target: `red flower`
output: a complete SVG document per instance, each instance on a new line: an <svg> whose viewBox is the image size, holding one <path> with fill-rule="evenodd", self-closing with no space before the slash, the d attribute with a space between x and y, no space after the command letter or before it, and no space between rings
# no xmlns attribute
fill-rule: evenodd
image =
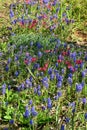
<svg viewBox="0 0 87 130"><path fill-rule="evenodd" d="M32 1L30 0L25 0L25 3L27 4Z"/></svg>
<svg viewBox="0 0 87 130"><path fill-rule="evenodd" d="M68 50L70 50L69 46L67 49Z"/></svg>
<svg viewBox="0 0 87 130"><path fill-rule="evenodd" d="M67 67L68 67L68 69L72 68L73 66L69 64Z"/></svg>
<svg viewBox="0 0 87 130"><path fill-rule="evenodd" d="M42 17L43 19L48 18L47 15L43 14L45 15L42 15Z"/></svg>
<svg viewBox="0 0 87 130"><path fill-rule="evenodd" d="M48 69L45 67L41 67L37 69L40 71L46 71Z"/></svg>
<svg viewBox="0 0 87 130"><path fill-rule="evenodd" d="M37 24L37 20L34 19L32 22L32 24Z"/></svg>
<svg viewBox="0 0 87 130"><path fill-rule="evenodd" d="M41 67L37 69L40 71L46 71L48 69L45 67Z"/></svg>
<svg viewBox="0 0 87 130"><path fill-rule="evenodd" d="M23 22L19 22L19 23L21 27L25 27Z"/></svg>
<svg viewBox="0 0 87 130"><path fill-rule="evenodd" d="M30 29L36 26L38 22L37 20L33 20L30 26L29 27Z"/></svg>
<svg viewBox="0 0 87 130"><path fill-rule="evenodd" d="M37 69L40 71L43 71L43 67L41 67Z"/></svg>
<svg viewBox="0 0 87 130"><path fill-rule="evenodd" d="M81 64L82 62L81 58L80 60L76 60L76 64Z"/></svg>
<svg viewBox="0 0 87 130"><path fill-rule="evenodd" d="M25 59L24 62L27 66L29 62L29 61Z"/></svg>
<svg viewBox="0 0 87 130"><path fill-rule="evenodd" d="M48 67L48 63L45 63L43 67L38 68L39 71L46 71Z"/></svg>
<svg viewBox="0 0 87 130"><path fill-rule="evenodd" d="M48 69L45 67L43 67L43 71L46 71Z"/></svg>
<svg viewBox="0 0 87 130"><path fill-rule="evenodd" d="M68 65L68 69L71 69L73 73L74 71L75 73L75 69L72 65Z"/></svg>
<svg viewBox="0 0 87 130"><path fill-rule="evenodd" d="M36 57L32 57L31 62L33 62L37 61L37 58Z"/></svg>
<svg viewBox="0 0 87 130"><path fill-rule="evenodd" d="M60 63L63 61L60 59L58 59L57 62Z"/></svg>
<svg viewBox="0 0 87 130"><path fill-rule="evenodd" d="M43 27L46 27L47 25L47 24L44 20L42 23Z"/></svg>
<svg viewBox="0 0 87 130"><path fill-rule="evenodd" d="M51 9L53 8L49 5L51 4L47 5L48 10L49 9Z"/></svg>
<svg viewBox="0 0 87 130"><path fill-rule="evenodd" d="M48 53L53 52L53 50L46 50L43 52Z"/></svg>
<svg viewBox="0 0 87 130"><path fill-rule="evenodd" d="M68 55L67 54L67 52L63 51L62 54L64 56Z"/></svg>
<svg viewBox="0 0 87 130"><path fill-rule="evenodd" d="M49 53L50 51L51 50L46 50L43 52Z"/></svg>
<svg viewBox="0 0 87 130"><path fill-rule="evenodd" d="M44 67L48 68L48 63L45 63Z"/></svg>
<svg viewBox="0 0 87 130"><path fill-rule="evenodd" d="M67 65L71 65L70 61L65 61L66 66Z"/></svg>

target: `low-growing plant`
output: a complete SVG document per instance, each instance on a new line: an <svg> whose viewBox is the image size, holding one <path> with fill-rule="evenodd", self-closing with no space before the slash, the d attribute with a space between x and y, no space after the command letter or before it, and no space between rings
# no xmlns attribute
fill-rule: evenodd
<svg viewBox="0 0 87 130"><path fill-rule="evenodd" d="M72 4L68 4L68 2L66 6L65 2L57 0L55 1L49 1L45 2L35 1L25 1L25 3L21 4L20 3L12 4L11 3L10 9L10 13L11 23L15 26L13 27L17 27L17 31L20 30L23 32L31 33L32 32L37 33L41 33L46 36L47 35L56 35L62 39L64 39L69 35L71 28L72 30L72 25L74 22L72 12ZM19 28L21 29L18 29Z"/></svg>
<svg viewBox="0 0 87 130"><path fill-rule="evenodd" d="M1 98L0 114L2 121L9 125L9 130L14 128L18 129L20 127L29 130L34 129L32 130L43 129L49 129L52 127L58 129L68 129L73 130L78 128L81 129L85 129L86 127L87 99L86 100L87 94L87 68L86 62L87 64L87 54L86 49L82 50L82 48L73 44L69 44L62 42L58 39L54 37L48 37L38 36L34 37L34 35L24 35L18 36L14 36L8 44L1 44L0 57L1 65L0 70L1 74L0 81L0 100ZM2 47L5 46L6 50Z"/></svg>
<svg viewBox="0 0 87 130"><path fill-rule="evenodd" d="M81 15L80 14L81 11L76 5L73 11L74 2L54 0L55 1L47 0L37 1L25 0L24 3L14 3L10 5L10 18L12 27L8 27L8 31L6 33L10 35L8 43L3 41L0 45L0 129L11 130L18 130L16 129L27 130L72 130L87 129L87 49L83 47L76 45L72 43L68 43L64 42L65 39L69 34L72 28L73 18L76 18L75 10L78 12L78 16L75 22L80 22ZM2 125L6 125L3 128Z"/></svg>

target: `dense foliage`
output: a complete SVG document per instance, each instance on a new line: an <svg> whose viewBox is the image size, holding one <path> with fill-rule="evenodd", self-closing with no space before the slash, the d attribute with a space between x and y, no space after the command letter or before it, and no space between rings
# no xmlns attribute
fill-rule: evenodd
<svg viewBox="0 0 87 130"><path fill-rule="evenodd" d="M20 3L12 4L10 6L10 14L11 26L8 28L10 36L8 42L0 43L0 129L9 130L19 130L17 129L26 130L86 130L87 128L87 48L79 46L74 43L68 43L64 40L69 34L72 28L72 25L80 19L80 15L78 15L77 19L72 19L76 17L75 10L72 9L74 3L56 0L32 0L25 0L24 4ZM2 128L3 124L5 126ZM76 11L78 12L78 8Z"/></svg>

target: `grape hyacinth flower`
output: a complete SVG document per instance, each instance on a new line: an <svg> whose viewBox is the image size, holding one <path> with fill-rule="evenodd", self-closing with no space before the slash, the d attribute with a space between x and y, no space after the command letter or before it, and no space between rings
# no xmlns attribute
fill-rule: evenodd
<svg viewBox="0 0 87 130"><path fill-rule="evenodd" d="M48 79L49 78L45 77L42 79L42 80L43 87L44 85L47 89L49 86Z"/></svg>
<svg viewBox="0 0 87 130"><path fill-rule="evenodd" d="M85 113L84 116L85 120L87 120L87 113Z"/></svg>
<svg viewBox="0 0 87 130"><path fill-rule="evenodd" d="M12 60L10 57L9 57L7 61L7 64L10 64Z"/></svg>
<svg viewBox="0 0 87 130"><path fill-rule="evenodd" d="M9 103L7 102L5 102L6 107L7 107Z"/></svg>
<svg viewBox="0 0 87 130"><path fill-rule="evenodd" d="M72 75L74 74L70 73L69 72L68 77L72 78L74 76Z"/></svg>
<svg viewBox="0 0 87 130"><path fill-rule="evenodd" d="M59 100L57 99L59 98L57 94L55 97L54 95L54 99L57 100Z"/></svg>
<svg viewBox="0 0 87 130"><path fill-rule="evenodd" d="M32 103L32 100L30 100L28 105L32 105L33 101Z"/></svg>
<svg viewBox="0 0 87 130"><path fill-rule="evenodd" d="M58 74L57 80L62 82L63 80L63 76L59 75Z"/></svg>
<svg viewBox="0 0 87 130"><path fill-rule="evenodd" d="M37 90L40 90L41 88L41 86L39 84L37 87Z"/></svg>
<svg viewBox="0 0 87 130"><path fill-rule="evenodd" d="M26 53L26 57L27 59L30 55L27 51Z"/></svg>
<svg viewBox="0 0 87 130"><path fill-rule="evenodd" d="M50 68L49 67L48 72L49 75L52 74L52 68Z"/></svg>
<svg viewBox="0 0 87 130"><path fill-rule="evenodd" d="M30 120L30 124L33 125L34 121L33 123L33 120Z"/></svg>
<svg viewBox="0 0 87 130"><path fill-rule="evenodd" d="M43 54L42 53L40 50L37 55L38 55L38 58L41 58Z"/></svg>
<svg viewBox="0 0 87 130"><path fill-rule="evenodd" d="M17 22L17 20L12 20L11 24L16 24Z"/></svg>
<svg viewBox="0 0 87 130"><path fill-rule="evenodd" d="M9 122L11 125L14 124L14 120L12 118Z"/></svg>
<svg viewBox="0 0 87 130"><path fill-rule="evenodd" d="M12 89L11 88L11 85L8 85L8 90Z"/></svg>
<svg viewBox="0 0 87 130"><path fill-rule="evenodd" d="M23 82L21 85L22 90L24 90L25 86L25 84Z"/></svg>
<svg viewBox="0 0 87 130"><path fill-rule="evenodd" d="M33 42L34 41L30 42L30 46L32 47L33 46Z"/></svg>
<svg viewBox="0 0 87 130"><path fill-rule="evenodd" d="M87 54L85 57L85 61L87 61Z"/></svg>
<svg viewBox="0 0 87 130"><path fill-rule="evenodd" d="M21 87L20 84L17 88L17 91L20 92L21 91Z"/></svg>
<svg viewBox="0 0 87 130"><path fill-rule="evenodd" d="M1 57L3 53L1 51L0 53L0 57Z"/></svg>
<svg viewBox="0 0 87 130"><path fill-rule="evenodd" d="M37 41L36 45L38 49L41 49L43 46L38 42Z"/></svg>
<svg viewBox="0 0 87 130"><path fill-rule="evenodd" d="M34 89L34 93L37 94L37 90L38 91L36 87Z"/></svg>
<svg viewBox="0 0 87 130"><path fill-rule="evenodd" d="M50 109L52 108L52 102L50 98L48 98L47 101L47 108Z"/></svg>
<svg viewBox="0 0 87 130"><path fill-rule="evenodd" d="M24 117L27 118L30 116L30 112L28 108L28 106L26 106L26 111L25 109Z"/></svg>
<svg viewBox="0 0 87 130"><path fill-rule="evenodd" d="M84 85L85 87L85 82L83 80L81 84L83 89Z"/></svg>
<svg viewBox="0 0 87 130"><path fill-rule="evenodd" d="M82 74L81 72L83 79L85 77L87 73L87 69L83 71L82 70Z"/></svg>
<svg viewBox="0 0 87 130"><path fill-rule="evenodd" d="M19 73L19 71L16 71L15 74L16 77L18 77Z"/></svg>
<svg viewBox="0 0 87 130"><path fill-rule="evenodd" d="M37 93L40 97L41 94L41 91L39 90L38 89Z"/></svg>
<svg viewBox="0 0 87 130"><path fill-rule="evenodd" d="M40 65L39 63L35 63L33 67L33 69L37 69L41 66Z"/></svg>
<svg viewBox="0 0 87 130"><path fill-rule="evenodd" d="M65 122L68 123L69 123L70 119L71 118L66 117Z"/></svg>
<svg viewBox="0 0 87 130"><path fill-rule="evenodd" d="M43 87L44 85L47 89L49 86L48 82L44 81L43 83Z"/></svg>
<svg viewBox="0 0 87 130"><path fill-rule="evenodd" d="M85 104L86 104L87 100L86 102L86 98L82 98L82 103Z"/></svg>
<svg viewBox="0 0 87 130"><path fill-rule="evenodd" d="M8 128L4 128L3 130L10 130Z"/></svg>
<svg viewBox="0 0 87 130"><path fill-rule="evenodd" d="M62 123L61 128L60 130L65 130L65 128L63 124Z"/></svg>
<svg viewBox="0 0 87 130"><path fill-rule="evenodd" d="M43 3L47 4L50 0L43 0Z"/></svg>
<svg viewBox="0 0 87 130"><path fill-rule="evenodd" d="M62 96L62 92L60 91L57 93L58 97L61 97Z"/></svg>
<svg viewBox="0 0 87 130"><path fill-rule="evenodd" d="M27 85L30 84L30 80L28 79L27 78L25 82Z"/></svg>
<svg viewBox="0 0 87 130"><path fill-rule="evenodd" d="M56 68L58 67L58 63L55 64Z"/></svg>
<svg viewBox="0 0 87 130"><path fill-rule="evenodd" d="M62 96L62 92L60 91L58 93L57 91L57 95L53 98L56 100L58 99Z"/></svg>
<svg viewBox="0 0 87 130"><path fill-rule="evenodd" d="M6 86L5 82L2 86L2 94L4 95L6 92Z"/></svg>
<svg viewBox="0 0 87 130"><path fill-rule="evenodd" d="M16 55L14 59L14 61L18 61L19 57Z"/></svg>
<svg viewBox="0 0 87 130"><path fill-rule="evenodd" d="M31 109L31 112L32 116L37 116L38 113L37 112L35 109L34 105Z"/></svg>
<svg viewBox="0 0 87 130"><path fill-rule="evenodd" d="M53 74L50 75L50 80L54 80L55 75Z"/></svg>
<svg viewBox="0 0 87 130"><path fill-rule="evenodd" d="M10 11L10 18L14 17L14 13L12 9Z"/></svg>
<svg viewBox="0 0 87 130"><path fill-rule="evenodd" d="M72 86L73 80L72 82L72 78L69 77L68 80L69 85Z"/></svg>
<svg viewBox="0 0 87 130"><path fill-rule="evenodd" d="M5 70L7 73L9 70L9 69L8 65L6 65Z"/></svg>
<svg viewBox="0 0 87 130"><path fill-rule="evenodd" d="M69 106L73 108L71 109L75 109L75 104L76 106L75 102L71 102L70 104L69 102Z"/></svg>
<svg viewBox="0 0 87 130"><path fill-rule="evenodd" d="M42 109L43 111L47 109L46 108L45 106L42 106Z"/></svg>
<svg viewBox="0 0 87 130"><path fill-rule="evenodd" d="M59 89L62 85L62 81L58 81L57 86Z"/></svg>
<svg viewBox="0 0 87 130"><path fill-rule="evenodd" d="M56 10L56 14L60 9L60 8L59 6Z"/></svg>
<svg viewBox="0 0 87 130"><path fill-rule="evenodd" d="M65 70L66 69L61 69L62 74L64 74Z"/></svg>
<svg viewBox="0 0 87 130"><path fill-rule="evenodd" d="M76 90L77 92L81 92L83 87L82 88L82 84L76 84Z"/></svg>
<svg viewBox="0 0 87 130"><path fill-rule="evenodd" d="M34 81L33 80L33 77L31 75L29 78L30 82Z"/></svg>

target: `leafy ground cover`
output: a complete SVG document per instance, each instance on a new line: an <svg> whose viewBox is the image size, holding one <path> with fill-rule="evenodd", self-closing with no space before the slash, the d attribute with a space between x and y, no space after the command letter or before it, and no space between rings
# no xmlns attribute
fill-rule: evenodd
<svg viewBox="0 0 87 130"><path fill-rule="evenodd" d="M80 36L85 39L84 41L86 42L86 28L83 30L83 22L86 18L86 9L82 10L80 7L80 4L84 5L85 9L85 4L80 0L75 6L75 0L71 3L68 1L52 1L48 0L38 1L25 1L26 5L21 1L15 4L14 4L9 0L9 3L4 3L2 0L0 4L1 4L9 7L10 10L4 12L3 19L2 16L2 12L0 15L1 19L0 22L2 26L1 29L0 58L0 129L5 130L68 130L87 130L87 47L83 46L77 45L77 41L80 42L82 41L74 39L75 35ZM84 32L78 35L76 31L74 36L71 35L76 28L77 30L81 24L82 29L80 30ZM5 13L9 14L10 17L7 16L8 25L4 20ZM71 36L69 42L66 42L68 36ZM1 10L3 9L3 6L0 6ZM80 14L85 11L84 15ZM8 5L11 3L10 7ZM2 35L4 37L2 40Z"/></svg>
<svg viewBox="0 0 87 130"><path fill-rule="evenodd" d="M86 113L87 107L86 103L87 91L87 51L84 49L82 52L82 47L71 44L61 43L60 39L50 38L43 38L43 41L41 37L34 39L29 35L28 35L25 40L23 35L16 38L12 38L11 43L5 45L1 44L0 48L2 48L0 55L1 66L0 69L1 74L0 78L1 84L1 95L0 93L1 103L0 109L1 123L7 124L9 120L10 129L12 129L15 125L16 129L20 126L22 126L27 129L32 129L32 124L34 129L44 129L44 125L47 129L55 128L60 129L64 126L67 129L86 129L86 118L87 120Z"/></svg>

